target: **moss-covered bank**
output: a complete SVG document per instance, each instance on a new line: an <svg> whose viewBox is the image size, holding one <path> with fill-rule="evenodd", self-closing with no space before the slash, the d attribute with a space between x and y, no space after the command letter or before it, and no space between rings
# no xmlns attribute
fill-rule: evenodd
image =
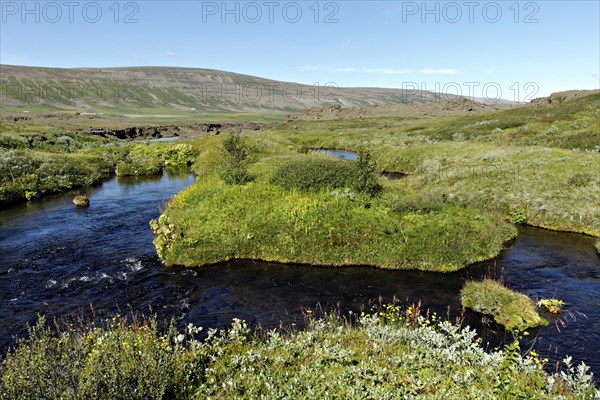
<svg viewBox="0 0 600 400"><path fill-rule="evenodd" d="M525 295L515 292L507 288L500 283L490 279L486 279L481 282L467 282L461 292L461 299L463 306L470 308L476 311L493 317L494 321L509 330L534 328L543 325L547 325L547 321L540 316L536 310L534 302Z"/></svg>

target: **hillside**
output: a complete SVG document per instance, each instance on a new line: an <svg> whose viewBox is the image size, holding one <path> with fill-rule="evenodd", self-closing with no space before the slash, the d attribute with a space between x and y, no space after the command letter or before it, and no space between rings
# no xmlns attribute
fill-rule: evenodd
<svg viewBox="0 0 600 400"><path fill-rule="evenodd" d="M0 98L3 111L51 111L62 110L134 117L160 115L177 116L228 113L271 113L284 114L302 111L308 108L336 104L346 107L361 107L381 104L426 103L434 100L434 94L430 92L414 93L397 89L369 88L337 88L284 82L217 70L163 67L99 68L67 69L0 65Z"/></svg>

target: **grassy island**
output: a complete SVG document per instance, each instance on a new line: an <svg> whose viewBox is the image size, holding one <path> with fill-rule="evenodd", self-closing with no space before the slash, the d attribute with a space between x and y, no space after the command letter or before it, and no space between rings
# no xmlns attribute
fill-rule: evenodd
<svg viewBox="0 0 600 400"><path fill-rule="evenodd" d="M494 321L509 330L534 328L543 325L547 325L547 321L538 314L534 302L525 295L512 291L500 283L491 279L487 279L481 282L467 282L461 292L461 299L464 306L486 315L493 317Z"/></svg>

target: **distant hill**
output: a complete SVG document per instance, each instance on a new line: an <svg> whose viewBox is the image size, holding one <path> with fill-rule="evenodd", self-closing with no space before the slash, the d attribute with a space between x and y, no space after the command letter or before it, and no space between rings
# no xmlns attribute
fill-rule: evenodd
<svg viewBox="0 0 600 400"><path fill-rule="evenodd" d="M435 94L427 91L417 93L396 89L374 88L341 88L296 84L218 70L164 67L92 68L81 68L69 69L0 65L0 98L3 109L9 111L49 111L64 110L95 113L125 113L138 114L161 113L182 114L197 113L201 114L220 113L295 113L310 108L331 105L340 105L344 107L362 107L376 105L415 103L429 103L435 99Z"/></svg>

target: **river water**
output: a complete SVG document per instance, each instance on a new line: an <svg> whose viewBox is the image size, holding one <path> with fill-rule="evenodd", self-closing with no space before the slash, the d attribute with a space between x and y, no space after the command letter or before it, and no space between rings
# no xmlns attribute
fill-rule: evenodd
<svg viewBox="0 0 600 400"><path fill-rule="evenodd" d="M466 279L480 279L487 273L501 277L507 285L536 299L552 297L564 300L566 304L563 314L557 318L550 317L551 325L533 331L529 338L536 338L535 345L542 357L557 360L568 354L591 365L596 375L600 374L600 261L589 237L524 227L520 234L496 260L475 265L452 274L441 274L413 271L389 271L362 267L328 268L239 261L197 269L164 268L155 255L149 221L159 216L163 202L192 183L194 178L185 172L153 178L112 179L99 187L82 190L90 197L91 207L77 210L71 202L73 192L14 206L0 211L0 348L3 354L17 335L24 335L26 323L35 322L38 314L61 318L77 315L90 315L90 303L97 318L109 317L118 312L154 312L161 318L176 318L181 325L191 322L206 327L226 327L234 316L268 328L295 323L302 325L302 307L321 307L326 310L339 308L342 313L366 309L381 296L384 302L390 302L395 297L404 303L421 302L444 316L449 305L453 316L460 313L459 292ZM490 346L497 346L504 337L503 330L475 313L466 312L465 323L477 329Z"/></svg>

